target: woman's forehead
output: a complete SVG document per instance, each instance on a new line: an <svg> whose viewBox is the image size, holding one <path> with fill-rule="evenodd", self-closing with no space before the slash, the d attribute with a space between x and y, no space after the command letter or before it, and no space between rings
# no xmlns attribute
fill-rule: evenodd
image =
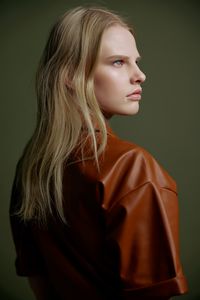
<svg viewBox="0 0 200 300"><path fill-rule="evenodd" d="M134 55L135 56L139 56L134 36L131 33L128 29L119 25L115 25L115 26L110 27L104 31L101 42L100 52L100 56L102 57L121 56L130 56Z"/></svg>

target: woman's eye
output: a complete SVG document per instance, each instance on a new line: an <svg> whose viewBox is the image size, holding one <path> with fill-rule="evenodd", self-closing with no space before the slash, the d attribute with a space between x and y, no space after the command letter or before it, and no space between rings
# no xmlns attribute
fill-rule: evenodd
<svg viewBox="0 0 200 300"><path fill-rule="evenodd" d="M113 62L113 65L118 66L122 66L124 63L124 61L122 60L117 60Z"/></svg>

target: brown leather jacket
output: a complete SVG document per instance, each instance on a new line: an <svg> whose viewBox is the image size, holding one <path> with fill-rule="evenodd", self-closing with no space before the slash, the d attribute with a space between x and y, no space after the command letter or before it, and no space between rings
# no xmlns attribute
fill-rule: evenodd
<svg viewBox="0 0 200 300"><path fill-rule="evenodd" d="M107 146L100 160L100 173L97 172L94 162L90 160L73 164L66 167L64 175L64 200L66 216L68 226L64 225L54 218L49 224L48 229L42 229L30 224L23 225L16 217L11 216L11 224L17 253L16 268L18 275L25 276L43 275L49 283L49 288L51 292L51 299L90 299L94 300L113 299L140 300L168 299L172 296L187 293L187 283L182 270L179 254L178 219L178 208L176 183L169 175L147 151L132 143L123 141L113 134L112 130L108 127L108 141ZM12 197L10 212L19 200L20 192L14 185Z"/></svg>

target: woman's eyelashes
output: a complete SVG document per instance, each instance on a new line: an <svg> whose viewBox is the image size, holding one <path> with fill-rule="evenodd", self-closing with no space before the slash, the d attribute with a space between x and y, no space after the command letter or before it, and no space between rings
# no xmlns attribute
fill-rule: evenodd
<svg viewBox="0 0 200 300"><path fill-rule="evenodd" d="M113 60L113 65L119 67L123 66L126 62L124 59L118 59L114 61ZM141 61L137 60L135 62L136 65L139 65L139 62Z"/></svg>

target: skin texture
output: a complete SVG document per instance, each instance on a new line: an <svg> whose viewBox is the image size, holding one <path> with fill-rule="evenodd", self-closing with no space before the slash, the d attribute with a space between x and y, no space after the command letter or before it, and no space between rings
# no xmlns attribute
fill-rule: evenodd
<svg viewBox="0 0 200 300"><path fill-rule="evenodd" d="M139 100L132 99L129 95L139 88L141 89L141 84L145 81L146 77L144 73L139 69L138 63L140 56L137 49L135 39L128 29L125 28L118 25L116 25L109 28L103 33L99 56L94 74L94 83L95 95L106 118L110 118L113 114L124 115L133 115L137 113L139 109Z"/></svg>

